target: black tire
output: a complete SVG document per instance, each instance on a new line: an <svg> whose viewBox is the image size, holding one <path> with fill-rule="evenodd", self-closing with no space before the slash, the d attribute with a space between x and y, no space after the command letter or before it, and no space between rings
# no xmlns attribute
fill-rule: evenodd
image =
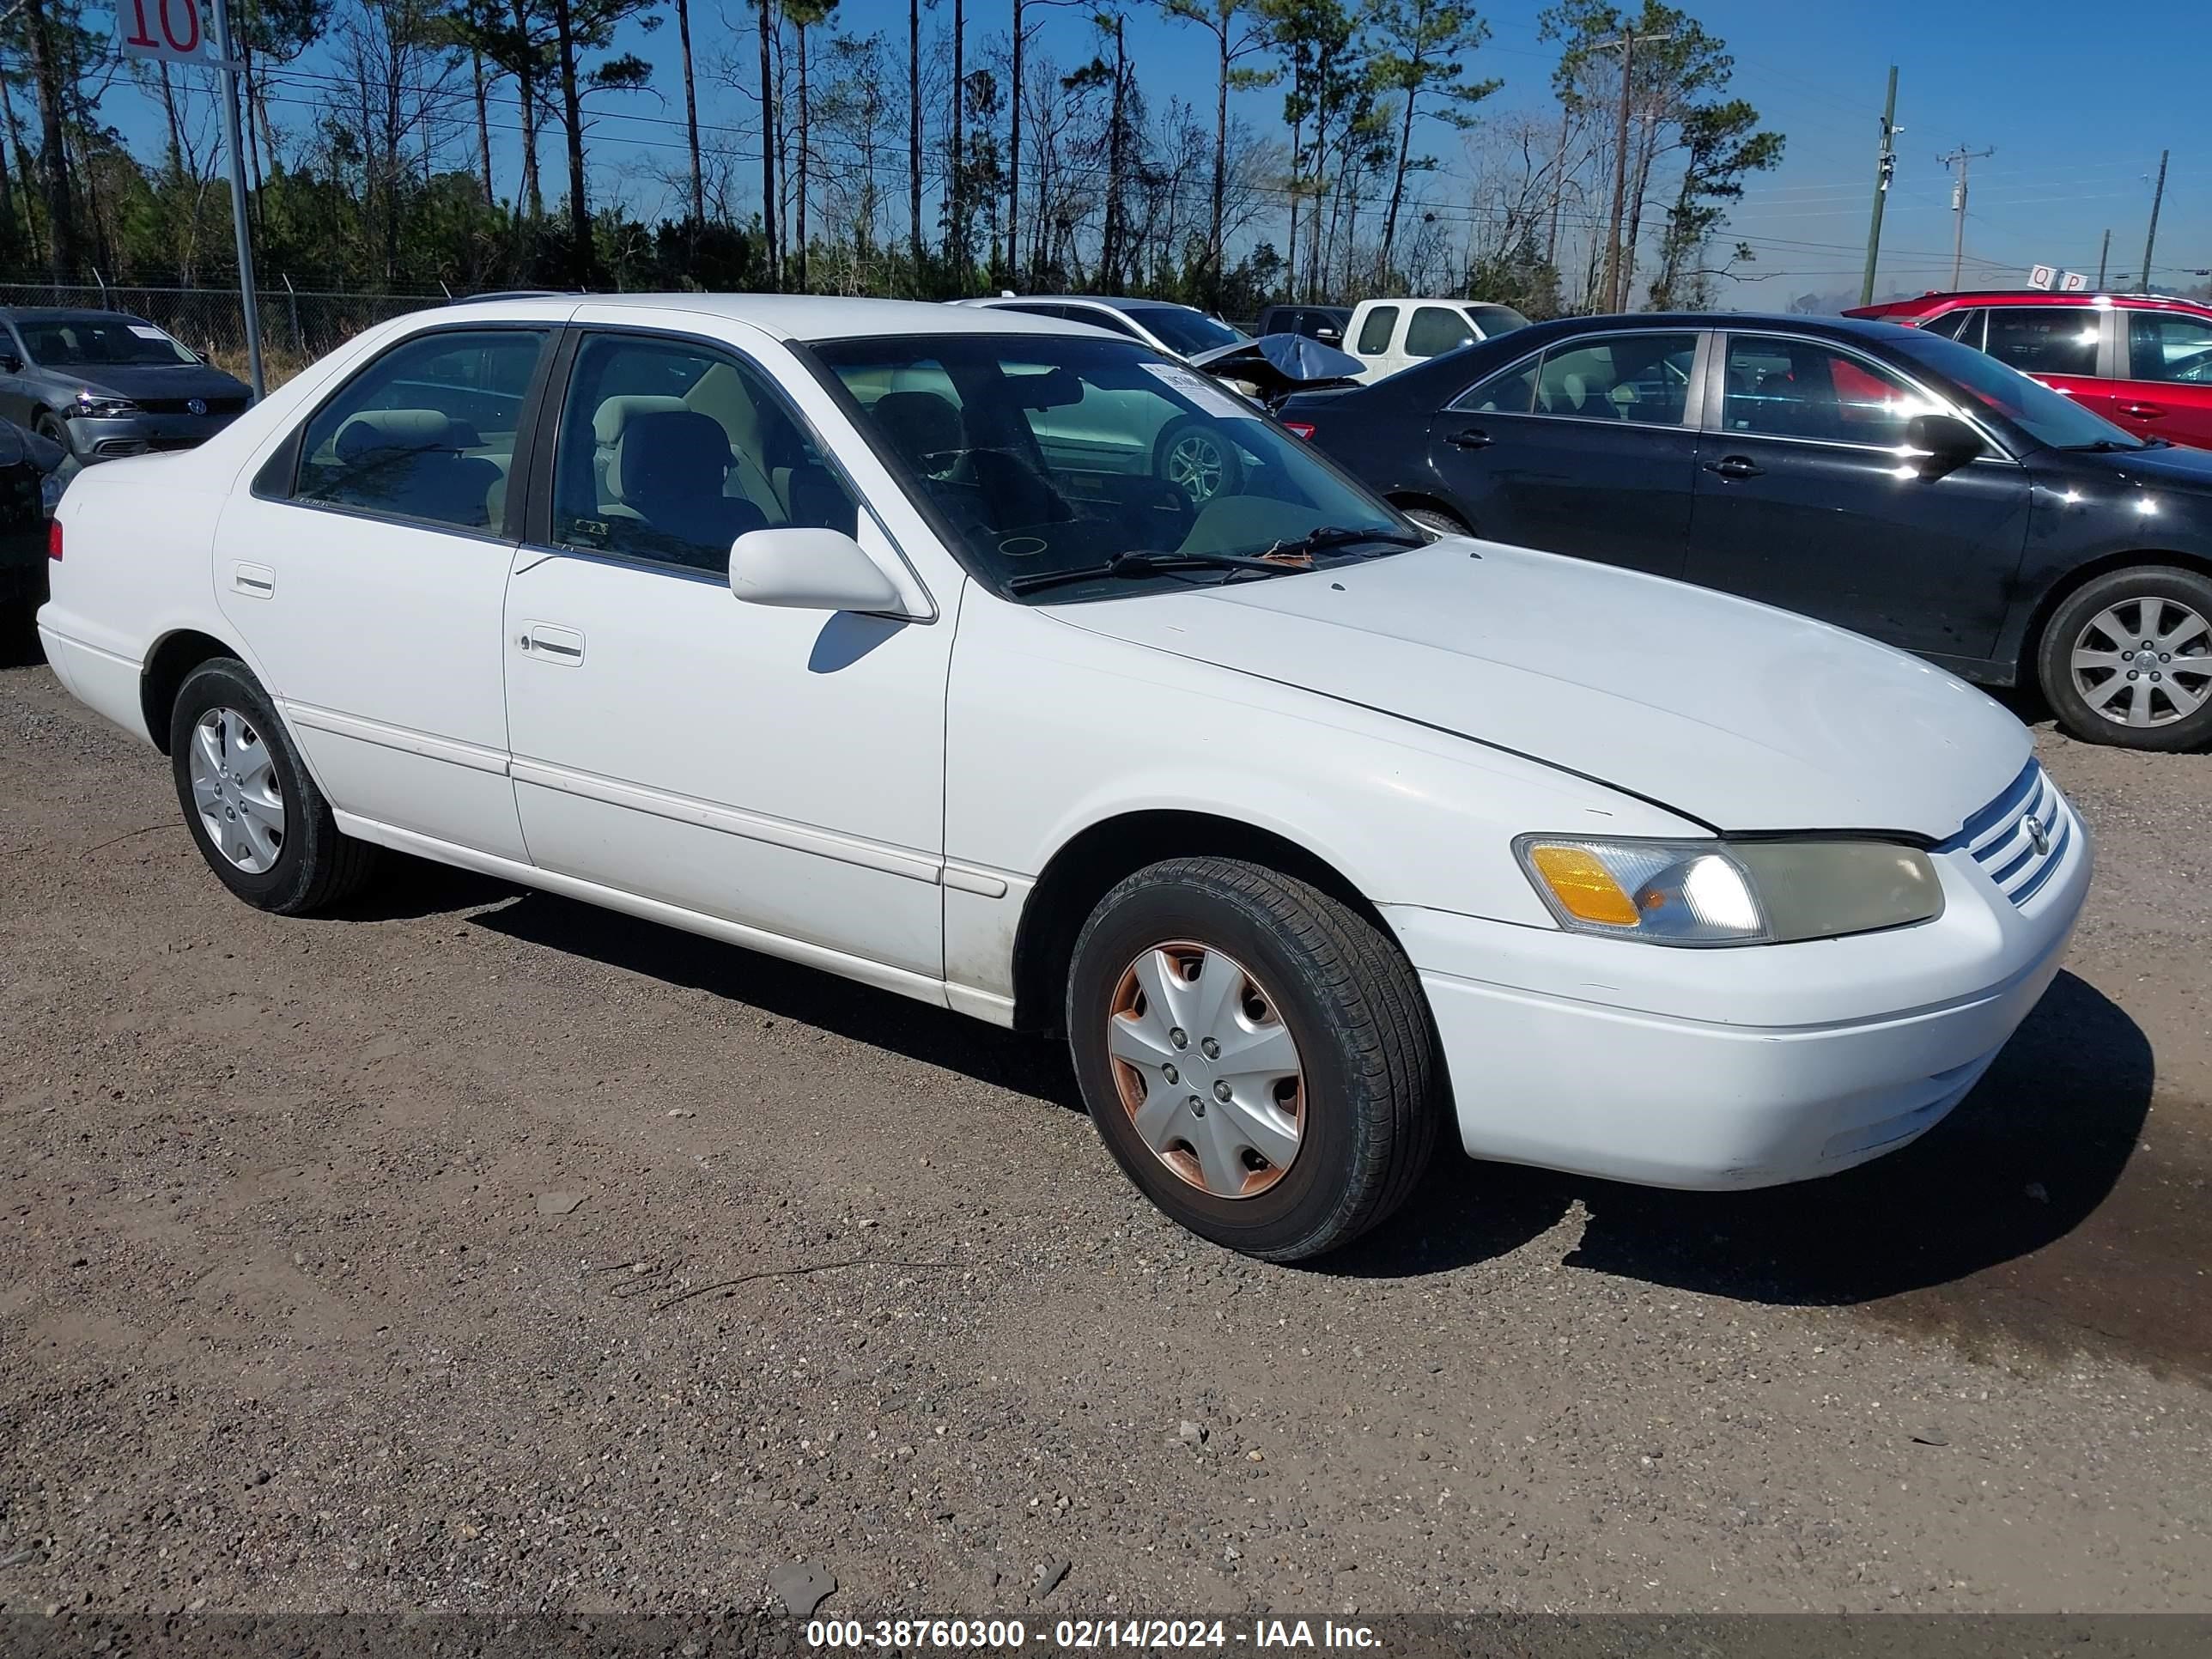
<svg viewBox="0 0 2212 1659"><path fill-rule="evenodd" d="M1443 1109L1436 1041L1416 976L1395 945L1351 908L1307 884L1249 863L1208 857L1168 860L1136 872L1105 895L1078 936L1071 963L1066 1027L1079 1083L1098 1133L1131 1180L1168 1216L1196 1234L1246 1255L1279 1262L1307 1259L1344 1246L1403 1204L1428 1164ZM1227 953L1262 985L1297 1049L1305 1079L1302 1131L1295 1155L1270 1186L1251 1196L1220 1197L1179 1175L1139 1136L1108 1052L1109 1026L1124 973L1148 949L1182 939Z"/></svg>
<svg viewBox="0 0 2212 1659"><path fill-rule="evenodd" d="M1456 515L1443 509L1429 506L1401 507L1400 510L1417 525L1445 535L1466 536L1473 534L1471 527Z"/></svg>
<svg viewBox="0 0 2212 1659"><path fill-rule="evenodd" d="M63 422L51 411L40 410L34 418L33 428L38 434L57 444L63 449L65 457L75 453L68 431Z"/></svg>
<svg viewBox="0 0 2212 1659"><path fill-rule="evenodd" d="M2088 696L2076 684L2072 660L2077 645L2140 653L2142 637L2160 640L2178 625L2182 607L2212 624L2212 578L2187 568L2146 565L2107 573L2087 582L2057 605L2044 631L2037 659L2038 688L2063 728L2082 741L2161 752L2191 751L2212 743L2212 696L2185 714L2165 687L2172 683L2174 657L2191 661L2212 653L2212 636L2201 633L2172 641L2179 649L2114 665L2109 675L2094 669ZM2155 724L2135 726L2100 712L2094 694L2122 680L2114 699L2125 711L2143 699ZM2095 623L2111 611L2141 627L2139 635L2121 640ZM2185 671L2179 684L2185 695L2212 689L2212 676Z"/></svg>
<svg viewBox="0 0 2212 1659"><path fill-rule="evenodd" d="M198 665L184 680L170 713L169 747L179 801L196 843L210 868L232 893L257 908L286 915L307 915L334 907L358 890L374 868L381 849L338 832L327 802L308 774L283 724L250 671L238 660L217 657ZM212 842L195 803L189 758L200 718L219 707L243 714L268 752L284 806L284 833L276 860L265 872L251 872L228 859Z"/></svg>
<svg viewBox="0 0 2212 1659"><path fill-rule="evenodd" d="M1179 490L1197 507L1220 496L1237 493L1243 482L1243 461L1234 442L1224 434L1221 423L1185 415L1168 423L1156 441L1153 465L1153 475ZM1194 438L1211 448L1215 471L1210 477L1177 476L1185 470L1176 452L1185 440Z"/></svg>

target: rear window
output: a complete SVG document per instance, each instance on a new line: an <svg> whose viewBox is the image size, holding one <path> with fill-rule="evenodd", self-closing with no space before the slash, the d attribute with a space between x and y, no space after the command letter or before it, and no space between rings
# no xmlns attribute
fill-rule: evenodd
<svg viewBox="0 0 2212 1659"><path fill-rule="evenodd" d="M1388 350L1397 322L1398 308L1395 306L1377 306L1371 310L1363 322L1356 345L1357 351L1363 356L1381 356Z"/></svg>

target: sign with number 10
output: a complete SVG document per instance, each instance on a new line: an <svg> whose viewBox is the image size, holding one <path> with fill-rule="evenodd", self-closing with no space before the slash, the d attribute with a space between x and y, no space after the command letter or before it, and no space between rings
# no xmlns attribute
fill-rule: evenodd
<svg viewBox="0 0 2212 1659"><path fill-rule="evenodd" d="M119 51L125 56L205 64L210 61L198 0L115 0Z"/></svg>

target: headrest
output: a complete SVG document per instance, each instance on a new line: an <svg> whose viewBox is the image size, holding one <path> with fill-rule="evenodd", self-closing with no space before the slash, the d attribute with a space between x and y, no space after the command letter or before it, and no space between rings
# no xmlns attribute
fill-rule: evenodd
<svg viewBox="0 0 2212 1659"><path fill-rule="evenodd" d="M608 486L621 501L641 507L655 495L672 491L690 495L719 498L733 459L726 431L710 416L680 407L674 410L641 412L624 422L608 472Z"/></svg>
<svg viewBox="0 0 2212 1659"><path fill-rule="evenodd" d="M460 451L482 446L482 437L471 425L431 409L402 409L364 411L353 416L339 429L334 446L340 460L353 463L380 453Z"/></svg>
<svg viewBox="0 0 2212 1659"><path fill-rule="evenodd" d="M592 424L595 441L599 445L611 447L617 441L629 422L643 414L682 411L688 407L682 398L670 396L635 394L610 397L600 403L594 414Z"/></svg>
<svg viewBox="0 0 2212 1659"><path fill-rule="evenodd" d="M961 449L964 445L962 419L957 406L939 393L924 391L900 391L885 393L874 403L870 410L879 428L902 454L915 465L927 469L927 458Z"/></svg>

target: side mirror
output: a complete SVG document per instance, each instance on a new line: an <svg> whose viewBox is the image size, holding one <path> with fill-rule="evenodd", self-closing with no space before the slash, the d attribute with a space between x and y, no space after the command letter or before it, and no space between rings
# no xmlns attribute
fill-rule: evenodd
<svg viewBox="0 0 2212 1659"><path fill-rule="evenodd" d="M1919 470L1923 477L1938 477L1962 467L1983 453L1985 447L1979 433L1966 422L1954 416L1937 414L1912 416L1907 427L1907 447L1921 456Z"/></svg>
<svg viewBox="0 0 2212 1659"><path fill-rule="evenodd" d="M906 605L895 582L854 538L835 530L797 526L754 531L738 538L732 545L729 566L730 586L738 600L760 605L820 611L905 614Z"/></svg>

